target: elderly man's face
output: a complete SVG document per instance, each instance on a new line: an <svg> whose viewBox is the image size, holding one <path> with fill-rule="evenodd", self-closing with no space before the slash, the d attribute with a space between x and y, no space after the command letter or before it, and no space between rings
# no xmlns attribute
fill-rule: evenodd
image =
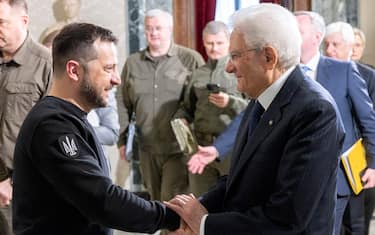
<svg viewBox="0 0 375 235"><path fill-rule="evenodd" d="M149 47L153 49L157 49L170 45L165 45L170 43L172 32L172 26L168 24L168 20L161 16L155 17L157 16L153 17L146 17L145 22L145 33L147 42Z"/></svg>
<svg viewBox="0 0 375 235"><path fill-rule="evenodd" d="M345 41L340 33L336 32L325 36L324 41L324 53L326 56L334 58L339 60L343 60L345 61L350 60L353 45L352 44Z"/></svg>
<svg viewBox="0 0 375 235"><path fill-rule="evenodd" d="M322 35L318 30L314 29L310 17L306 15L298 15L296 17L298 24L299 30L301 34L302 39L301 52L301 62L304 63L308 63L316 54L319 50L320 42Z"/></svg>
<svg viewBox="0 0 375 235"><path fill-rule="evenodd" d="M226 67L226 71L235 75L237 79L237 89L241 92L245 93L253 98L257 98L260 94L267 86L267 80L265 76L265 69L263 65L262 56L262 51L257 48L251 48L246 45L243 35L239 31L235 30L231 33L230 42L230 50L229 48L231 58Z"/></svg>

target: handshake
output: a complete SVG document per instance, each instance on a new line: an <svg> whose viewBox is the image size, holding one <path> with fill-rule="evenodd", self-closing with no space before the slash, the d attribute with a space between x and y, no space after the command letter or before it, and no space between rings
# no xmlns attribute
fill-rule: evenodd
<svg viewBox="0 0 375 235"><path fill-rule="evenodd" d="M182 194L183 195L176 195L173 199L168 202L164 201L164 204L169 208L177 213L181 217L181 221L180 226L177 230L169 233L169 235L200 235L200 226L202 218L209 212L206 209L193 194L186 195Z"/></svg>
<svg viewBox="0 0 375 235"><path fill-rule="evenodd" d="M177 213L181 218L180 227L176 230L168 234L172 235L199 235L201 221L204 215L208 214L207 210L199 201L193 194L186 195L182 194L183 195L176 195L173 199L168 202L164 201L164 204L169 208ZM202 174L206 166L217 158L218 152L214 146L198 146L198 150L191 158L188 163L188 167L190 172L194 174Z"/></svg>

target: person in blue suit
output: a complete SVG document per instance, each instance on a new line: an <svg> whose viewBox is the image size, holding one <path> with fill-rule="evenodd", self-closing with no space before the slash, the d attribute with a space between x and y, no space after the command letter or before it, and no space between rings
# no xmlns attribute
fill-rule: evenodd
<svg viewBox="0 0 375 235"><path fill-rule="evenodd" d="M319 47L325 35L325 26L323 18L319 14L312 12L295 12L303 40L301 63L308 67L309 72L306 73L313 79L316 79L322 86L328 90L335 100L340 111L346 133L342 151L343 153L347 150L361 137L363 137L367 154L370 158L368 162L368 167L361 178L364 183L364 188L370 188L375 186L375 114L365 81L361 77L354 63L349 61L341 61L321 56L319 52ZM338 173L335 233L340 235L340 229L344 212L350 199L354 197L344 172L341 164ZM358 226L357 231L363 231L363 220L357 220L358 224L352 227ZM325 47L331 46L326 44Z"/></svg>
<svg viewBox="0 0 375 235"><path fill-rule="evenodd" d="M179 195L165 204L178 213L188 226L179 228L182 233L190 231L194 234L276 234L280 235L307 234L331 234L333 230L338 160L342 145L344 133L338 109L331 95L319 84L305 76L298 65L300 58L301 38L295 17L287 9L275 4L261 4L239 10L233 17L234 30L231 35L230 44L230 59L225 70L236 75L238 83L238 90L247 94L252 99L243 116L234 147L229 175L220 179L215 187L198 199L192 195Z"/></svg>
<svg viewBox="0 0 375 235"><path fill-rule="evenodd" d="M326 28L326 33L323 41L324 43L324 54L329 57L343 61L349 61L353 58L354 46L356 38L353 28L350 24L343 22L335 22L330 24ZM366 191L362 192L358 195L351 197L345 209L342 225L342 229L345 234L368 234L369 219L372 215L372 209L366 207L365 204L366 193L373 191L368 188ZM365 80L369 95L373 103L375 102L375 70L363 64L357 62L355 63L362 78ZM369 206L373 208L373 206L371 200Z"/></svg>

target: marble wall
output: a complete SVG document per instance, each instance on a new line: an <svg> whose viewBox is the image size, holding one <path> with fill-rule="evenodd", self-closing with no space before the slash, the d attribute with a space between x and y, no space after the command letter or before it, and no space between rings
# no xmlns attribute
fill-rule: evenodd
<svg viewBox="0 0 375 235"><path fill-rule="evenodd" d="M153 8L160 8L172 12L172 0L112 0L108 1L96 0L81 0L80 20L95 23L113 30L115 34L119 37L119 45L118 43L120 70L129 52L133 52L145 47L145 43L143 27L143 17L146 10ZM354 25L358 25L366 33L367 39L367 47L364 54L364 62L375 65L375 29L372 23L372 10L375 6L375 1L371 0L312 0L312 8L323 15L327 23L339 20L347 21ZM30 24L29 28L32 35L37 40L45 28L56 22L53 11L53 5L56 0L28 0L30 20Z"/></svg>
<svg viewBox="0 0 375 235"><path fill-rule="evenodd" d="M363 30L366 35L367 42L365 51L361 61L368 64L375 65L375 28L373 22L373 10L375 7L375 1L371 0L332 0L328 1L324 0L312 0L312 10L317 12L321 14L324 18L327 24L337 21L344 21L349 23L353 26L358 27Z"/></svg>
<svg viewBox="0 0 375 235"><path fill-rule="evenodd" d="M364 52L363 59L364 62L375 66L375 29L374 25L373 14L374 14L373 9L375 9L375 1L371 0L360 0L359 3L359 25L357 26L363 30L366 35L366 47Z"/></svg>
<svg viewBox="0 0 375 235"><path fill-rule="evenodd" d="M146 47L146 44L144 32L144 27L143 23L144 17L146 11L151 9L158 8L166 11L172 13L172 0L128 0L128 13L129 43L129 53L135 52Z"/></svg>
<svg viewBox="0 0 375 235"><path fill-rule="evenodd" d="M325 0L312 0L312 10L321 14L324 18L327 24L337 21L344 21L349 23L354 26L358 26L358 13L357 0L331 0L329 1Z"/></svg>
<svg viewBox="0 0 375 235"><path fill-rule="evenodd" d="M85 22L94 23L112 30L119 39L118 46L120 70L124 63L129 50L128 49L128 42L127 5L127 1L121 0L112 0L108 1L98 0L81 0L80 20ZM53 10L53 6L56 0L28 0L29 14L30 19L29 28L30 32L34 39L38 40L42 32L48 27L56 23Z"/></svg>

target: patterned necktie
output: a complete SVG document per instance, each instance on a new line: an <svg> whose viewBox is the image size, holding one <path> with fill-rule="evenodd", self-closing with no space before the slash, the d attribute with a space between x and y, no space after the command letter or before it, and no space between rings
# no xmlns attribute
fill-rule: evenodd
<svg viewBox="0 0 375 235"><path fill-rule="evenodd" d="M312 69L309 67L305 65L301 65L301 67L304 73L307 77L312 78L311 76L312 76L311 72L312 74Z"/></svg>
<svg viewBox="0 0 375 235"><path fill-rule="evenodd" d="M265 110L260 103L256 100L251 111L249 115L249 123L248 136L249 138L252 134L258 123L261 118L261 117Z"/></svg>

